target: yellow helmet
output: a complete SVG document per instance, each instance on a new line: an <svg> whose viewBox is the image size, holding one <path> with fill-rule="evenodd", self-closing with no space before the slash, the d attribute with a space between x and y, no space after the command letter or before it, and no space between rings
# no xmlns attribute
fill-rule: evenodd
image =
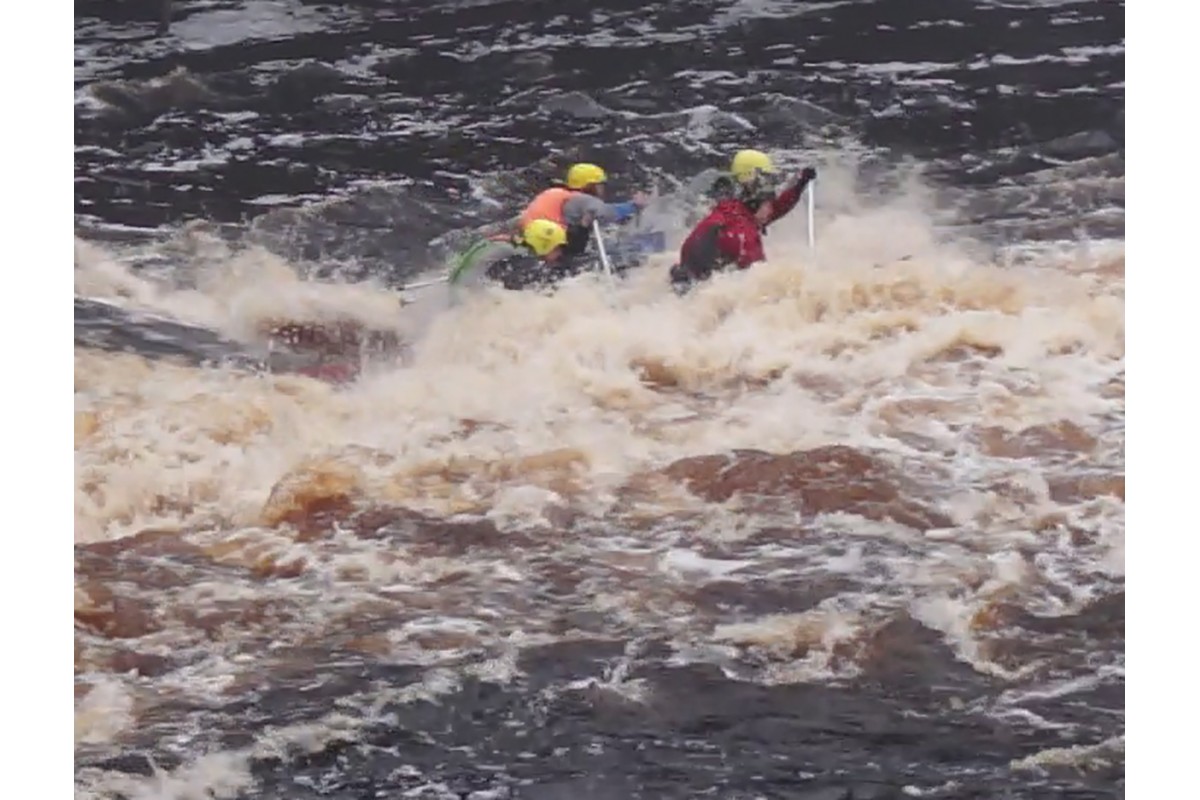
<svg viewBox="0 0 1200 800"><path fill-rule="evenodd" d="M606 174L603 169L594 164L586 163L581 163L571 166L567 173L566 180L568 188L578 190L597 183L604 183L606 179Z"/></svg>
<svg viewBox="0 0 1200 800"><path fill-rule="evenodd" d="M522 240L539 256L545 256L558 247L566 243L567 237L566 229L560 224L548 219L536 219L529 222L522 230Z"/></svg>
<svg viewBox="0 0 1200 800"><path fill-rule="evenodd" d="M760 151L751 149L743 149L735 154L732 160L730 171L735 179L741 183L750 183L757 179L760 173L765 174L773 174L775 170L772 161L769 156Z"/></svg>

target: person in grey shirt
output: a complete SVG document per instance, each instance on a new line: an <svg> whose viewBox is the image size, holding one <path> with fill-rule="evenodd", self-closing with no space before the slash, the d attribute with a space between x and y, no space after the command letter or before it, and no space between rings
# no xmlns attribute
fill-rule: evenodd
<svg viewBox="0 0 1200 800"><path fill-rule="evenodd" d="M567 173L565 184L552 186L538 194L526 207L516 221L520 227L535 219L549 219L563 225L567 229L568 240L563 253L569 258L583 254L590 239L592 223L596 221L604 223L621 223L629 220L648 203L646 196L639 191L628 202L608 203L603 196L607 176L603 169L594 164L580 163L572 166Z"/></svg>

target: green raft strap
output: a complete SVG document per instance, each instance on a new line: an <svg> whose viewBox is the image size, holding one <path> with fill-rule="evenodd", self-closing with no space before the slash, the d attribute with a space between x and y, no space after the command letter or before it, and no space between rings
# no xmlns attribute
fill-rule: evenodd
<svg viewBox="0 0 1200 800"><path fill-rule="evenodd" d="M459 256L455 265L451 268L448 282L452 285L457 284L460 280L470 269L478 257L480 251L487 247L490 241L486 239L481 239Z"/></svg>

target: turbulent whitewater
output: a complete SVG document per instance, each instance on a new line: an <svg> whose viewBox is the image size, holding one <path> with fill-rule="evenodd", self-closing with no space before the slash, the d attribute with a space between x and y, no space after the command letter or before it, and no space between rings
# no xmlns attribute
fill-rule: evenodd
<svg viewBox="0 0 1200 800"><path fill-rule="evenodd" d="M335 7L285 1L174 3L171 32L156 37L158 8L76 6L75 793L88 798L675 798L1124 797L1124 298L1123 5L1107 3L680 3L657 6L601 0L581 15L539 16L538 6L515 2L353 3ZM574 159L608 164L616 194L647 186L659 194L650 216L672 246L612 288L598 273L569 281L553 294L399 289L436 271L463 229L500 217ZM747 144L770 150L790 168L817 166L817 249L808 250L801 208L766 236L769 261L676 297L665 275L691 212L673 201L690 177Z"/></svg>

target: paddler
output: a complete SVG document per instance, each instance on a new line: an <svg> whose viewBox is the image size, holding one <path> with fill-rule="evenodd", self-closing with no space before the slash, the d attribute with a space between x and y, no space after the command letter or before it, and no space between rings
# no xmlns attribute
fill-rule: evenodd
<svg viewBox="0 0 1200 800"><path fill-rule="evenodd" d="M486 281L500 282L506 289L521 289L553 283L573 273L564 269L564 253L569 234L563 225L548 219L533 219L523 225L518 235L497 234L483 240L464 253L452 269L448 281L453 286L474 286Z"/></svg>
<svg viewBox="0 0 1200 800"><path fill-rule="evenodd" d="M742 270L765 258L762 239L768 226L788 213L794 208L808 184L816 177L815 168L805 167L798 176L788 180L777 194L773 191L772 178L776 173L771 157L760 151L746 148L736 153L732 160L729 176L718 179L713 185L712 196L718 201L712 211L693 228L681 247L679 262L670 271L670 281L678 293L685 293L694 283L708 279L713 272L734 266Z"/></svg>
<svg viewBox="0 0 1200 800"><path fill-rule="evenodd" d="M556 184L538 194L521 213L517 221L522 228L532 220L547 219L558 223L567 229L567 243L564 248L564 255L570 259L583 254L589 241L594 220L603 223L623 223L634 217L636 213L647 205L647 196L641 192L636 192L628 202L609 203L604 200L607 175L601 167L590 163L576 163L567 170L565 184Z"/></svg>

